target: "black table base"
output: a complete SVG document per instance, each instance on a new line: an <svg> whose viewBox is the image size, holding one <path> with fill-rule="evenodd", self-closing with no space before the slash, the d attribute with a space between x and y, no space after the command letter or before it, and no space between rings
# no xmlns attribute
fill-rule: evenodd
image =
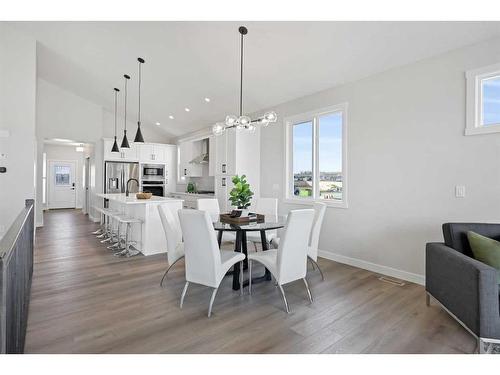
<svg viewBox="0 0 500 375"><path fill-rule="evenodd" d="M235 247L234 251L239 252L243 252L247 258L248 253L247 248L247 240L246 231L236 231ZM233 270L228 272L226 275L232 275L233 279L232 286L233 290L239 290L240 288L239 276L240 272L240 266L239 262L234 265ZM255 284L262 282L271 280L271 274L268 269L265 269L264 275L259 277L252 277L252 283ZM261 230L260 232L263 252L264 251L268 250L268 247L266 235L266 230ZM220 248L222 241L223 231L219 229L218 234L218 243ZM244 263L244 270L248 269L248 260L249 259L245 258ZM247 287L249 283L248 279L243 281L243 287Z"/></svg>

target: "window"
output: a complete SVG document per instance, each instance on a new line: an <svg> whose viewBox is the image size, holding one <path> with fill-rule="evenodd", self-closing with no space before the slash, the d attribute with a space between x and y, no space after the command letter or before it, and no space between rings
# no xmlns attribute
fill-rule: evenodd
<svg viewBox="0 0 500 375"><path fill-rule="evenodd" d="M55 185L58 186L66 186L70 185L70 180L71 168L70 166L60 165L56 165L54 169L55 169Z"/></svg>
<svg viewBox="0 0 500 375"><path fill-rule="evenodd" d="M286 119L286 179L287 183L286 200L298 203L311 203L315 201L322 201L332 206L347 207L346 145L347 104L343 104L303 114Z"/></svg>
<svg viewBox="0 0 500 375"><path fill-rule="evenodd" d="M500 132L500 64L466 72L467 87L467 122L465 134L467 135L491 133Z"/></svg>

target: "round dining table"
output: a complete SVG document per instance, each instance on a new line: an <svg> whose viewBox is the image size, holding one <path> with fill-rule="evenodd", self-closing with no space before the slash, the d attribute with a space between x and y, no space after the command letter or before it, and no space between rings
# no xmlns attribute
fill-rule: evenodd
<svg viewBox="0 0 500 375"><path fill-rule="evenodd" d="M275 216L267 218L261 222L252 221L252 222L241 224L231 224L223 222L213 222L214 228L218 233L218 243L220 248L224 231L231 232L235 232L236 237L234 251L242 252L247 256L247 232L260 232L260 235L263 251L269 250L266 235L266 231L279 229L284 227L286 223L286 219L283 217ZM231 271L233 278L232 286L233 290L239 290L241 286L239 280L240 267L239 263L235 263L233 271ZM266 269L264 275L260 277L252 277L252 284L271 280L271 273ZM246 270L248 266L248 262L245 257L244 264L244 269ZM248 286L248 280L244 280L243 287Z"/></svg>

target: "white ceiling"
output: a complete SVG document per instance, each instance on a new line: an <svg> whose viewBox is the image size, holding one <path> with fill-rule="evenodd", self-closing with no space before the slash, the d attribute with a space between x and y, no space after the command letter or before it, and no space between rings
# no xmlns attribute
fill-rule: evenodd
<svg viewBox="0 0 500 375"><path fill-rule="evenodd" d="M136 116L137 104L137 57L142 56L146 61L143 70L143 97L142 104L143 122L151 124L161 122L160 127L170 134L179 135L208 126L230 114L238 112L239 72L239 36L237 29L241 22L14 22L10 24L32 35L39 41L38 72L41 77L112 110L114 86L122 88L124 72L132 76L129 86L129 116ZM245 39L244 112L249 113L354 80L500 35L500 22L244 22L250 31ZM205 96L211 98L210 104L204 101ZM188 113L184 111L185 106L192 110Z"/></svg>

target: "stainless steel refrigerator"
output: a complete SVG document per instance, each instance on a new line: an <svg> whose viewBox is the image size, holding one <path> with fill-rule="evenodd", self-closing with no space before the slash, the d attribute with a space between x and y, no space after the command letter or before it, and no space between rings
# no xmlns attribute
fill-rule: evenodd
<svg viewBox="0 0 500 375"><path fill-rule="evenodd" d="M119 162L105 161L105 172L104 179L105 183L104 190L105 193L125 193L127 187L126 184L130 178L134 178L139 182L139 164L130 162ZM138 183L131 181L129 185L129 193L137 193L139 189Z"/></svg>

